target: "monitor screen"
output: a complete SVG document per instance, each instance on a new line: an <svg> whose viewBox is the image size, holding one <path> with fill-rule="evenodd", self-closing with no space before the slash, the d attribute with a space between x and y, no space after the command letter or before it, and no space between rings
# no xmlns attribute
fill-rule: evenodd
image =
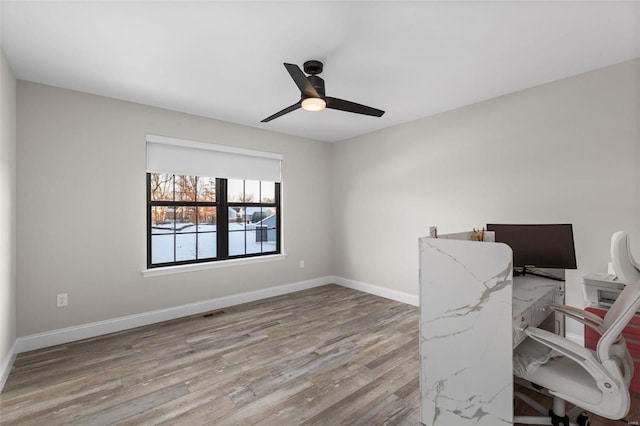
<svg viewBox="0 0 640 426"><path fill-rule="evenodd" d="M487 224L487 231L495 231L495 241L504 243L510 246L513 252L513 267L521 267L530 266L541 268L577 269L572 228L572 224Z"/></svg>

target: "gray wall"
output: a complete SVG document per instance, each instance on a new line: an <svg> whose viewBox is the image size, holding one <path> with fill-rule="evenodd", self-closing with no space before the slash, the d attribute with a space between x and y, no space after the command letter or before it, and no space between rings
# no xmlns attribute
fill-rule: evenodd
<svg viewBox="0 0 640 426"><path fill-rule="evenodd" d="M633 233L635 253L640 253L639 138L639 59L490 100L335 144L332 153L334 195L333 202L334 230L333 249L334 275L418 295L418 237L427 235L429 225L437 225L441 234L482 227L488 222L521 223L573 223L579 271L568 272L567 303L584 306L579 277L590 271L606 272L610 237L615 230L627 230ZM570 333L579 334L580 330L575 323L567 328Z"/></svg>
<svg viewBox="0 0 640 426"><path fill-rule="evenodd" d="M18 81L18 142L17 152L19 192L17 198L18 228L17 267L17 335L21 336L240 293L330 275L330 173L331 144L286 135L22 81ZM284 250L288 255L287 260L143 278L141 271L146 265L145 133L161 135L266 151L282 153ZM69 307L56 309L56 293L68 293ZM298 268L303 258L305 269Z"/></svg>
<svg viewBox="0 0 640 426"><path fill-rule="evenodd" d="M16 235L15 229L16 221L16 81L1 49L0 52L0 375L2 375L4 363L9 361L16 336ZM2 381L0 376L0 390L2 387Z"/></svg>
<svg viewBox="0 0 640 426"><path fill-rule="evenodd" d="M636 60L462 108L333 145L27 82L18 82L18 159L17 336L21 336L330 275L417 295L418 237L427 234L429 225L438 225L442 233L484 226L488 222L573 222L579 270L568 273L568 303L583 305L579 279L585 272L606 270L610 233L622 228L634 233L636 254L640 246L638 83L640 62ZM145 265L145 226L144 141L146 132L283 153L283 201L285 261L143 278L140 271ZM55 294L69 293L69 308L55 308ZM305 259L306 269L297 267L300 259Z"/></svg>

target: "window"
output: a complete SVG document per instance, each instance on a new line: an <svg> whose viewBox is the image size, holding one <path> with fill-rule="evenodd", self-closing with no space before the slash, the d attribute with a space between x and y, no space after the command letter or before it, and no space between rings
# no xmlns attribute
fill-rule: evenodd
<svg viewBox="0 0 640 426"><path fill-rule="evenodd" d="M280 192L280 165L282 155L192 141L187 141L147 134L147 268L188 264L258 256L281 253Z"/></svg>
<svg viewBox="0 0 640 426"><path fill-rule="evenodd" d="M159 173L147 173L148 211L148 268L280 253L279 183Z"/></svg>
<svg viewBox="0 0 640 426"><path fill-rule="evenodd" d="M278 253L279 209L279 188L277 192L278 185L273 182L268 182L228 179L227 184L227 195L228 211L230 215L228 222L228 256L238 256L263 253Z"/></svg>

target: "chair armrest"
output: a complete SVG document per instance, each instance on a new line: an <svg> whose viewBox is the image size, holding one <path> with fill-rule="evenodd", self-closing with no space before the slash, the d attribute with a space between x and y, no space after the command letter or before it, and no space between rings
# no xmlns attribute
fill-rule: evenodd
<svg viewBox="0 0 640 426"><path fill-rule="evenodd" d="M550 332L537 328L529 328L524 331L531 338L571 359L577 363L589 374L594 378L599 389L604 393L613 393L618 391L618 383L610 375L604 367L600 364L591 351L565 338Z"/></svg>
<svg viewBox="0 0 640 426"><path fill-rule="evenodd" d="M590 312L568 305L558 305L554 304L550 307L556 312L558 312L587 326L602 335L605 331L602 327L603 322L602 318Z"/></svg>

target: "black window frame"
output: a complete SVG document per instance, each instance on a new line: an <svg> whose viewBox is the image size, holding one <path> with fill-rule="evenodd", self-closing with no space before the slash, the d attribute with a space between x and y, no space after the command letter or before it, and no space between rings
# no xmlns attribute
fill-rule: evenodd
<svg viewBox="0 0 640 426"><path fill-rule="evenodd" d="M227 216L229 208L238 207L246 209L251 207L256 208L272 207L276 209L276 251L253 253L246 253L246 238L245 241L245 254L235 255L228 255L228 241L223 241L224 247L227 251L225 254L227 259L231 259L252 257L275 254L279 254L281 250L280 243L281 245L280 231L281 227L280 222L281 215L280 210L280 183L275 181L274 195L275 201L271 203L262 201L261 194L258 202L249 202L245 201L237 202L232 202L228 201L227 186L228 180L224 179L221 186L227 206L218 210L218 214L222 209ZM224 233L224 238L228 238L229 233L228 226L229 220L228 219L223 221ZM245 238L246 236L246 228L245 230Z"/></svg>
<svg viewBox="0 0 640 426"><path fill-rule="evenodd" d="M259 202L229 202L227 198L227 188L228 178L215 178L215 202L209 201L198 201L196 196L196 201L175 201L175 194L176 176L185 176L173 172L174 200L151 200L151 173L147 171L146 176L147 210L147 268L151 269L172 266L208 263L234 259L258 257L272 255L281 253L281 182L274 182L274 202L262 202L261 197ZM177 233L174 225L173 234L174 238L174 261L170 262L152 263L152 214L152 209L157 206L172 207L176 208L181 207L216 207L216 257L212 258L194 259L176 261L175 238ZM231 207L271 207L276 209L276 249L272 251L234 255L229 256L229 218L228 212ZM196 225L196 254L198 249L197 242L199 233L206 233L198 231ZM246 251L246 233L245 235L245 253ZM197 180L201 176L195 176L197 185ZM166 175L171 173L162 173Z"/></svg>

